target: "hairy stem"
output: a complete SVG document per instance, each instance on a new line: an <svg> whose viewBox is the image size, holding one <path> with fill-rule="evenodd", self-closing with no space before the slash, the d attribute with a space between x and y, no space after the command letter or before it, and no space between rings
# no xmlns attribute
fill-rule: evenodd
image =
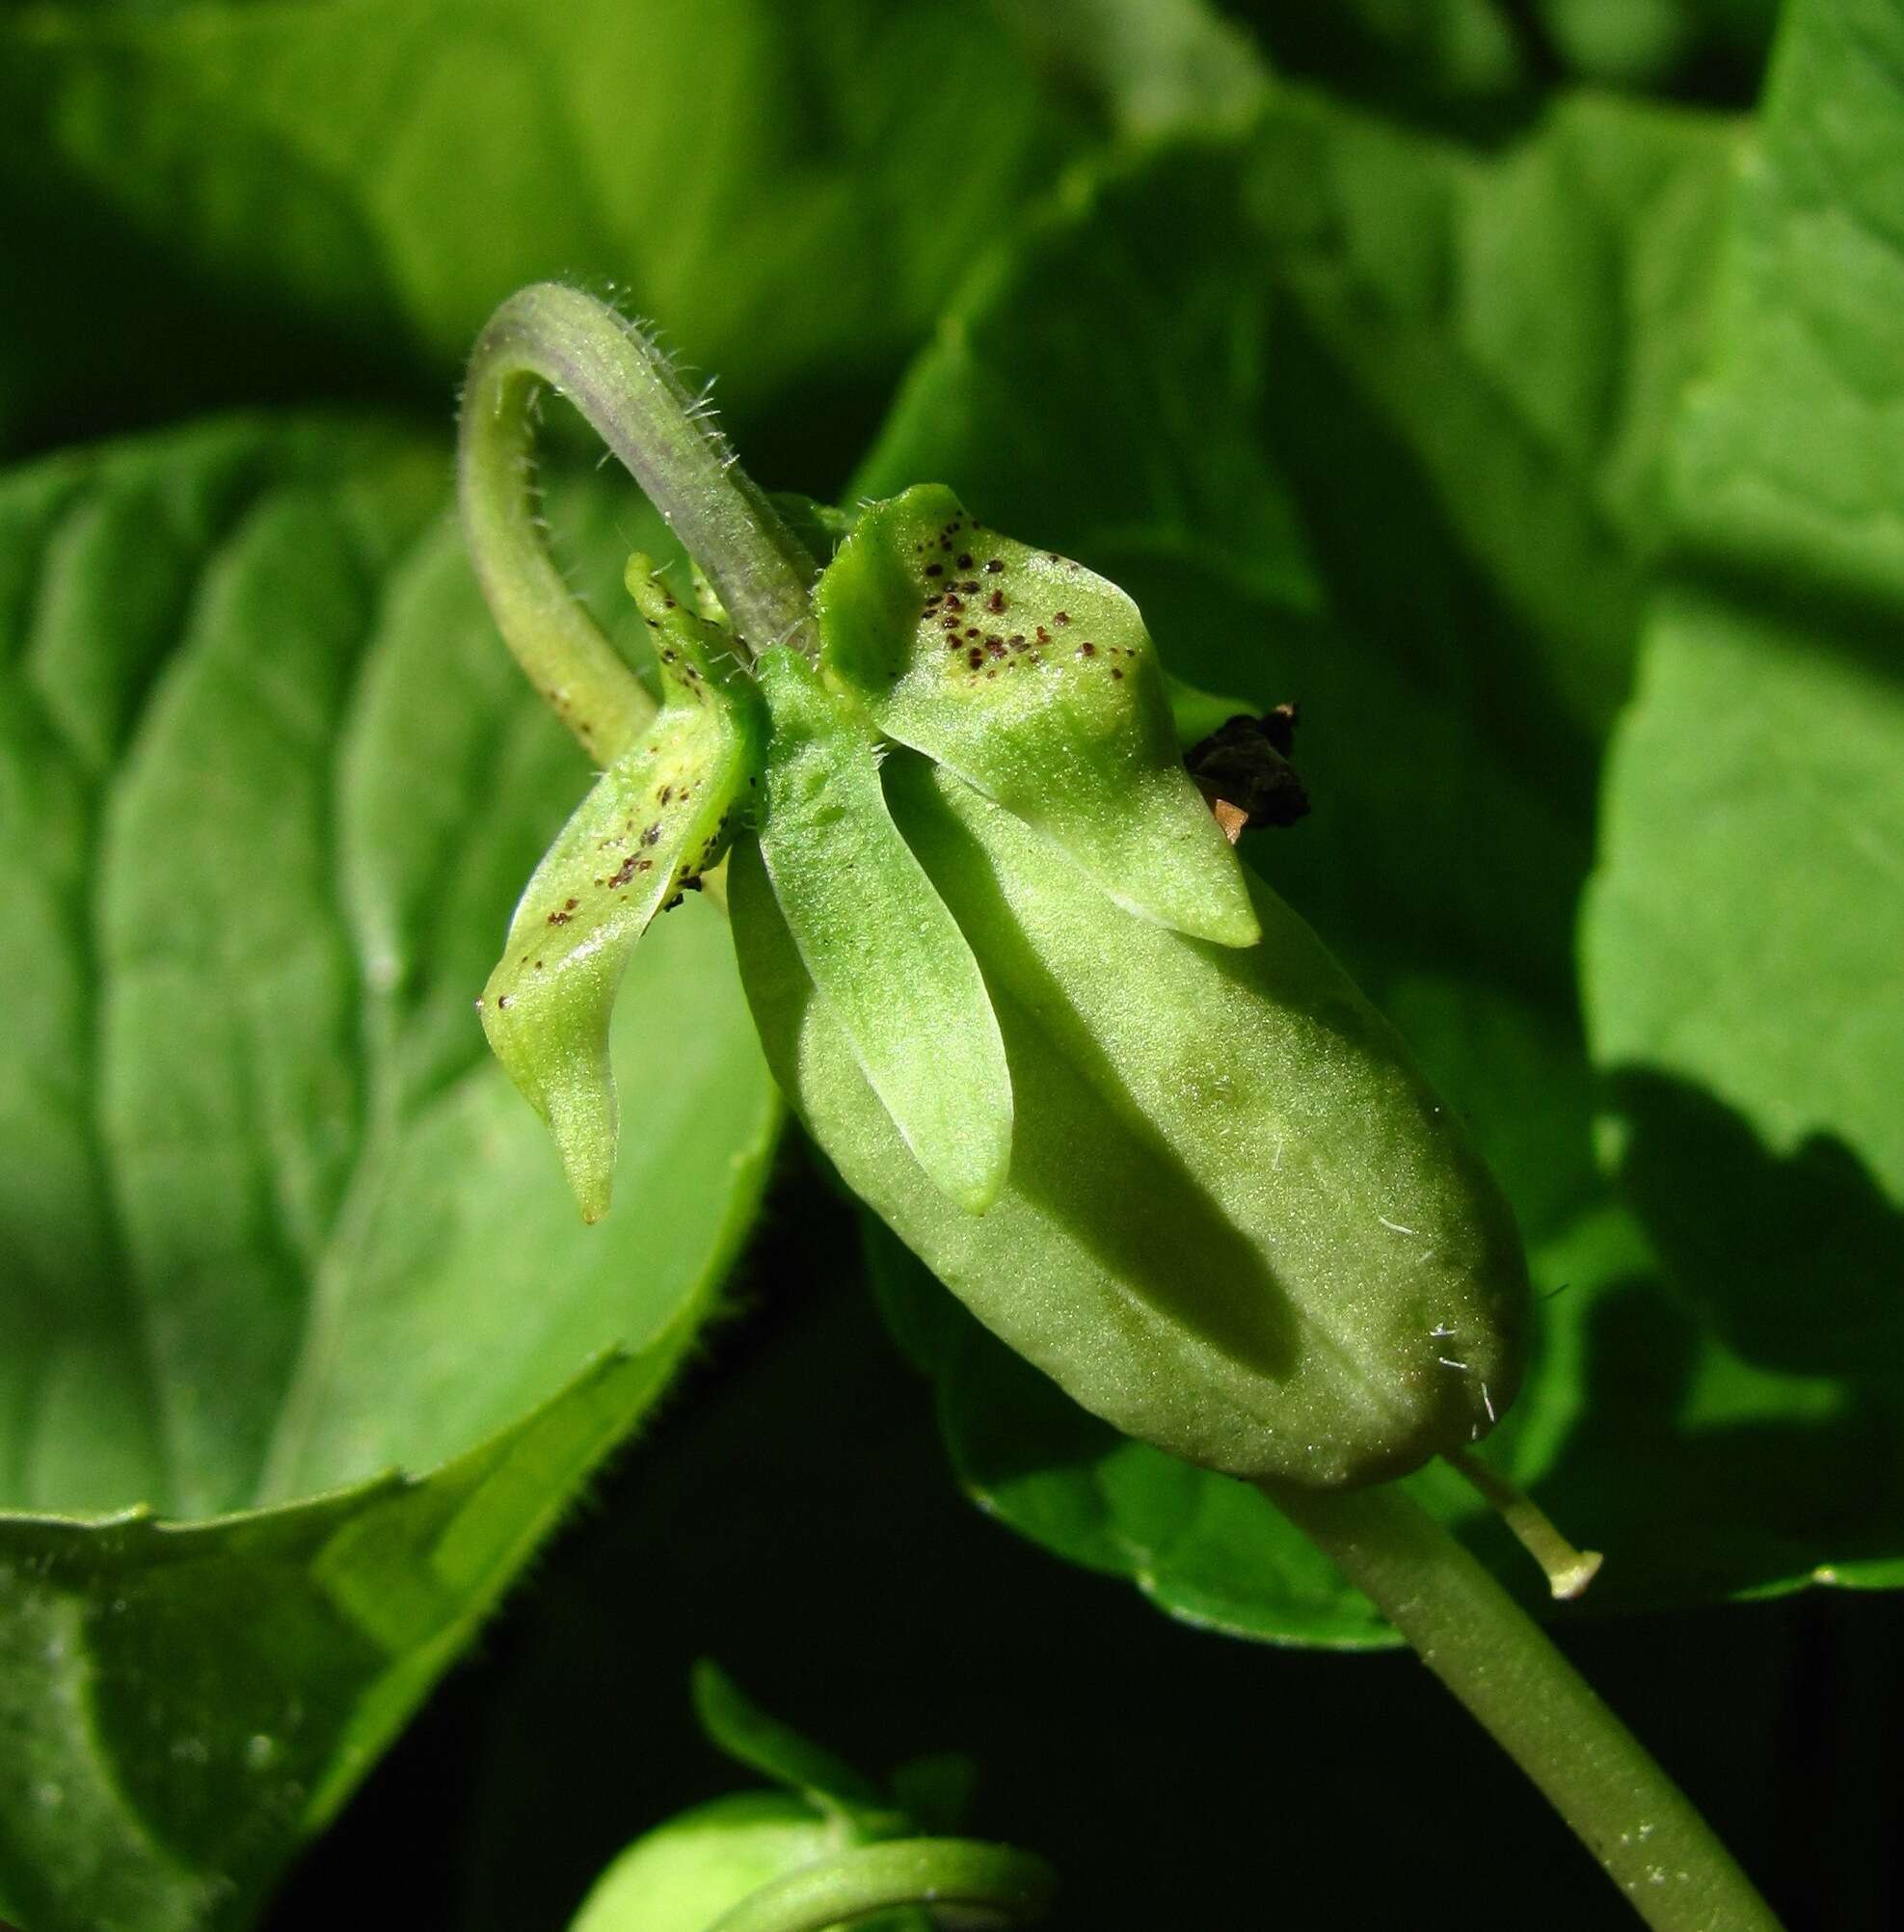
<svg viewBox="0 0 1904 1932"><path fill-rule="evenodd" d="M1349 1492L1304 1491L1264 1485L1271 1501L1331 1558L1399 1629L1427 1664L1532 1779L1655 1932L1779 1932L1777 1919L1721 1842L1666 1773L1493 1577L1443 1528L1393 1486Z"/></svg>
<svg viewBox="0 0 1904 1932"><path fill-rule="evenodd" d="M467 539L485 598L510 647L536 686L594 758L604 764L632 739L655 711L652 699L573 595L548 552L537 512L533 461L535 398L545 385L570 401L622 461L711 581L744 644L755 652L779 642L813 650L808 594L815 567L805 549L744 472L660 353L611 309L577 290L545 282L519 291L495 311L474 347L464 393L458 455L459 498Z"/></svg>
<svg viewBox="0 0 1904 1932"><path fill-rule="evenodd" d="M1042 1915L1056 1888L1050 1866L1027 1852L973 1840L922 1838L879 1843L851 1850L796 1870L758 1890L717 1920L710 1932L818 1932L870 1913L920 1905L983 1913L1003 1921L1032 1919Z"/></svg>

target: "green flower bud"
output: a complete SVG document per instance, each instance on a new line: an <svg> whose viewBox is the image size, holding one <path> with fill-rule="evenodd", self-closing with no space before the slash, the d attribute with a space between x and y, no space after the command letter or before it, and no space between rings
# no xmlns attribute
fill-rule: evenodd
<svg viewBox="0 0 1904 1932"><path fill-rule="evenodd" d="M766 1929L841 1920L876 1932L931 1932L943 1903L946 1918L1002 1927L1038 1916L1053 1890L1053 1874L1040 1859L1009 1847L931 1835L956 1822L956 1812L936 1810L952 1788L963 1794L971 1768L967 1759L923 1758L898 1767L886 1790L753 1704L718 1668L705 1661L695 1671L695 1703L708 1737L724 1752L785 1788L717 1800L679 1815L637 1839L600 1878L571 1927L571 1932L714 1932L729 1924ZM922 1797L936 1809L928 1820L916 1809Z"/></svg>
<svg viewBox="0 0 1904 1932"><path fill-rule="evenodd" d="M1510 1212L1457 1123L1428 1089L1399 1040L1298 917L1260 882L1247 885L1262 942L1243 951L1191 938L1119 907L1019 820L943 768L898 752L882 768L895 820L979 959L1005 1041L1017 1114L1011 1169L996 1202L982 1218L959 1213L911 1160L801 960L754 850L736 849L729 894L743 979L775 1075L845 1180L992 1329L1117 1428L1192 1461L1238 1474L1317 1486L1391 1478L1487 1432L1517 1383L1525 1269Z"/></svg>
<svg viewBox="0 0 1904 1932"><path fill-rule="evenodd" d="M708 1932L723 1915L769 1882L831 1856L854 1840L838 1817L828 1816L791 1792L759 1791L723 1797L681 1814L636 1839L601 1876L573 1921L569 1932Z"/></svg>
<svg viewBox="0 0 1904 1932"><path fill-rule="evenodd" d="M551 1126L586 1215L605 1208L616 1115L604 1043L613 986L640 931L734 840L728 895L743 980L775 1077L846 1181L985 1323L1091 1411L1177 1456L1237 1475L1322 1487L1378 1482L1462 1448L1489 1429L1516 1387L1526 1279L1519 1242L1500 1194L1393 1033L1297 916L1242 867L1183 765L1171 707L1195 713L1194 694L1168 688L1140 614L1118 589L1074 565L986 532L936 486L864 510L814 588L818 657L769 645L744 677L711 591L701 618L680 608L637 560L630 583L657 635L667 697L660 714L600 780L530 883L485 1002L491 1040Z"/></svg>

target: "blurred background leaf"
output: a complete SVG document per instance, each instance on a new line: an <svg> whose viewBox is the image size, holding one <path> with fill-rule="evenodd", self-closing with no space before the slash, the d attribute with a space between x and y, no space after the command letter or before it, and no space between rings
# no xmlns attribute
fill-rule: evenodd
<svg viewBox="0 0 1904 1932"><path fill-rule="evenodd" d="M1904 985L1898 972L1897 913L1904 900L1904 481L1897 462L1904 339L1904 17L1876 0L1809 0L1794 8L1738 205L1713 366L1694 393L1677 444L1675 507L1683 550L1646 631L1639 698L1622 728L1608 777L1603 849L1584 938L1596 1058L1608 1069L1621 1173L1687 1311L1761 1373L1808 1379L1815 1405L1864 1456L1814 1473L1804 1512L1840 1522L1840 1580L1904 1584L1900 1539L1856 1534L1868 1496L1894 1514L1904 1476ZM1799 1505L1787 1479L1758 1502L1791 1536Z"/></svg>
<svg viewBox="0 0 1904 1932"><path fill-rule="evenodd" d="M235 402L338 395L400 398L442 421L473 335L504 295L549 276L609 293L721 383L720 400L761 474L829 489L866 438L899 362L973 263L1004 239L1016 207L1103 134L1250 91L1254 65L1241 35L1226 36L1188 0L1160 20L1128 0L1106 0L1047 21L1041 8L837 0L792 12L761 0L579 0L555 8L497 0L340 0L289 7L213 2L180 7L46 5L0 14L0 257L23 266L0 327L0 444L19 448Z"/></svg>
<svg viewBox="0 0 1904 1932"><path fill-rule="evenodd" d="M470 1006L520 883L584 783L585 765L496 645L446 509L443 446L374 427L284 420L227 423L51 459L0 477L0 980L35 1023L0 1034L0 1506L11 1590L0 1596L0 1649L45 1666L4 1673L9 1750L0 1768L0 1900L35 1931L238 1920L292 1844L332 1811L601 1455L627 1433L689 1345L756 1205L780 1112L744 1010L722 921L702 903L664 923L629 976L616 1039L634 1092L617 1178L630 1211L602 1239L581 1228L541 1126L490 1059Z"/></svg>
<svg viewBox="0 0 1904 1932"><path fill-rule="evenodd" d="M1776 21L1780 0L1222 0L1223 12L1251 25L1277 68L1410 121L1493 137L1536 113L1542 93L1559 83L1584 83L1738 109L1752 105Z"/></svg>

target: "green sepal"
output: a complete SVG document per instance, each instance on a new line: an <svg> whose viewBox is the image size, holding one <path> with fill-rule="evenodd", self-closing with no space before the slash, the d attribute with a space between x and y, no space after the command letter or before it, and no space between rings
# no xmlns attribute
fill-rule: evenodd
<svg viewBox="0 0 1904 1932"><path fill-rule="evenodd" d="M694 1665L690 1680L697 1720L710 1740L730 1758L783 1785L824 1814L848 1820L861 1840L906 1835L910 1822L901 1809L873 1783L838 1756L762 1708L713 1660L703 1658Z"/></svg>
<svg viewBox="0 0 1904 1932"><path fill-rule="evenodd" d="M1003 1186L1010 1158L1013 1104L1009 1070L983 978L965 937L892 820L878 773L881 746L857 706L827 688L814 666L792 650L776 648L762 655L756 667L769 720L759 844L785 924L815 984L819 987L872 1090L931 1185L970 1216L985 1213Z"/></svg>
<svg viewBox="0 0 1904 1932"><path fill-rule="evenodd" d="M734 659L731 635L682 607L642 556L630 558L627 584L653 634L663 700L657 717L599 778L537 868L514 913L502 958L491 975L480 1005L487 1037L516 1085L549 1125L584 1220L597 1221L608 1209L618 1133L618 1111L607 1039L613 1001L630 952L657 914L693 888L725 852L736 816L757 795L764 733L758 698Z"/></svg>
<svg viewBox="0 0 1904 1932"><path fill-rule="evenodd" d="M863 704L881 733L934 759L1059 846L1122 906L1170 928L1234 948L1253 945L1260 932L1237 858L1183 767L1161 667L1139 611L1122 590L1074 563L1004 538L974 523L948 488L925 484L867 509L819 579L815 596L825 671Z"/></svg>
<svg viewBox="0 0 1904 1932"><path fill-rule="evenodd" d="M837 507L795 492L771 492L768 499L789 528L798 536L815 560L816 568L824 568L858 523L861 512L858 506Z"/></svg>
<svg viewBox="0 0 1904 1932"><path fill-rule="evenodd" d="M785 1788L725 1797L678 1814L636 1839L599 1879L568 1932L706 1932L764 1885L853 1848L919 1835L925 1821L912 1816L896 1789L890 1794L830 1752L760 1708L717 1665L704 1659L693 1669L693 1699L703 1729L719 1749ZM868 1932L932 1932L932 1919L922 1909L902 1908L853 1922ZM917 1760L895 1775L917 1784L928 1761Z"/></svg>
<svg viewBox="0 0 1904 1932"><path fill-rule="evenodd" d="M956 1215L917 1177L800 963L751 850L736 849L729 898L743 982L774 1075L845 1181L988 1327L1099 1416L1175 1456L1233 1474L1326 1487L1387 1480L1486 1434L1515 1392L1528 1283L1513 1216L1457 1123L1427 1087L1398 1038L1300 919L1260 882L1249 881L1266 941L1243 952L1199 942L1117 909L1012 816L925 759L896 751L883 773L896 822L973 945L987 978L1016 1081L1018 1122L1011 1174L983 1220Z"/></svg>

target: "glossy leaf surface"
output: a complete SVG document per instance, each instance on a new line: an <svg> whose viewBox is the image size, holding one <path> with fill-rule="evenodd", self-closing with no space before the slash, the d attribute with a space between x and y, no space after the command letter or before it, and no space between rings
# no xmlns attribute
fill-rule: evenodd
<svg viewBox="0 0 1904 1932"><path fill-rule="evenodd" d="M1121 589L1054 552L1037 552L978 523L948 489L923 484L864 513L815 591L824 668L860 698L882 732L941 763L1049 839L1120 905L1193 936L1240 947L1255 943L1258 930L1234 855L1182 766L1164 679L1140 615Z"/></svg>
<svg viewBox="0 0 1904 1932"><path fill-rule="evenodd" d="M892 819L880 780L878 741L849 702L829 691L808 661L788 649L764 653L758 667L770 722L760 846L784 925L861 1070L920 1169L963 1214L983 1214L996 1199L1010 1161L1013 1131L1013 1086L992 1004L971 946Z"/></svg>

